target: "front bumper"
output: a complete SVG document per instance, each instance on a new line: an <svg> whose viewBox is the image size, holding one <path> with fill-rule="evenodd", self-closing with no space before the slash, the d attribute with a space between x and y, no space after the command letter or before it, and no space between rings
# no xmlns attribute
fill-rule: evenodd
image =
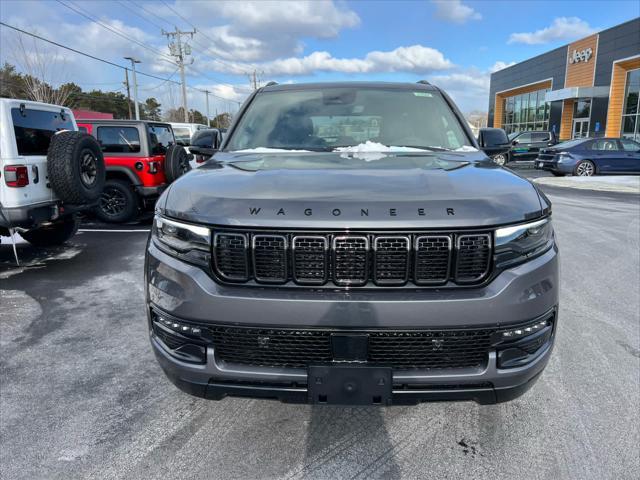
<svg viewBox="0 0 640 480"><path fill-rule="evenodd" d="M202 270L168 256L149 243L146 265L147 311L155 308L175 318L199 324L302 328L371 329L404 329L504 327L529 321L556 309L558 304L558 252L554 249L526 263L501 273L489 284L480 288L448 290L388 290L326 291L228 286L218 284ZM506 401L521 395L533 385L548 362L553 346L555 333L528 364L512 368L498 368L496 350L489 352L485 365L471 368L393 370L392 404L415 403L420 401L471 400L484 404ZM182 390L201 397L219 399L227 395L274 398L289 402L309 402L307 370L297 368L261 367L227 363L216 357L215 347L206 347L206 363L195 364L175 358L150 328L150 340L156 357L168 377Z"/></svg>

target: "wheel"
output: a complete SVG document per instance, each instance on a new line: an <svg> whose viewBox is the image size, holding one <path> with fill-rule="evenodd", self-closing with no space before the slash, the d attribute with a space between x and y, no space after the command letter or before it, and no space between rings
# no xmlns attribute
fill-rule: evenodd
<svg viewBox="0 0 640 480"><path fill-rule="evenodd" d="M561 177L565 176L565 173L553 171L551 171L552 174L557 177Z"/></svg>
<svg viewBox="0 0 640 480"><path fill-rule="evenodd" d="M93 202L99 198L105 183L105 168L103 156L100 146L91 135L76 131L63 131L52 136L47 155L47 169L48 179L54 191L62 201L74 204L81 204Z"/></svg>
<svg viewBox="0 0 640 480"><path fill-rule="evenodd" d="M169 184L189 171L191 167L189 163L189 156L184 148L179 145L171 145L167 150L165 157L164 166L165 176Z"/></svg>
<svg viewBox="0 0 640 480"><path fill-rule="evenodd" d="M497 164L501 166L503 166L507 163L508 159L508 154L504 153L500 153L502 154L497 154L492 157L492 160Z"/></svg>
<svg viewBox="0 0 640 480"><path fill-rule="evenodd" d="M579 176L591 176L595 175L596 171L594 163L589 160L584 160L579 162L576 166L574 171L574 175Z"/></svg>
<svg viewBox="0 0 640 480"><path fill-rule="evenodd" d="M31 244L38 247L44 247L60 245L70 239L77 232L79 224L79 219L74 215L64 218L49 225L25 232L21 232L21 236Z"/></svg>
<svg viewBox="0 0 640 480"><path fill-rule="evenodd" d="M96 215L103 221L111 223L121 223L129 221L135 218L138 213L138 200L129 182L117 179L111 179L106 181L103 191L95 211Z"/></svg>

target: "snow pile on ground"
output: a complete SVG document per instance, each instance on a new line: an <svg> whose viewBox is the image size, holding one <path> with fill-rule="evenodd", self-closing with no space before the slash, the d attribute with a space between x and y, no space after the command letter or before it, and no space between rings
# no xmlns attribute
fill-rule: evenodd
<svg viewBox="0 0 640 480"><path fill-rule="evenodd" d="M584 176L552 177L544 177L533 179L537 183L551 186L604 191L634 193L640 194L640 176L596 176L588 177Z"/></svg>

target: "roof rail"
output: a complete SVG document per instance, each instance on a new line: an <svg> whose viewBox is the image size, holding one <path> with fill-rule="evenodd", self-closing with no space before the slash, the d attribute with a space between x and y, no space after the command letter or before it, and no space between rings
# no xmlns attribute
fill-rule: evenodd
<svg viewBox="0 0 640 480"><path fill-rule="evenodd" d="M277 85L278 85L278 83L274 81L270 81L264 86L267 87Z"/></svg>
<svg viewBox="0 0 640 480"><path fill-rule="evenodd" d="M431 83L426 80L420 80L415 83L427 85L431 85Z"/></svg>

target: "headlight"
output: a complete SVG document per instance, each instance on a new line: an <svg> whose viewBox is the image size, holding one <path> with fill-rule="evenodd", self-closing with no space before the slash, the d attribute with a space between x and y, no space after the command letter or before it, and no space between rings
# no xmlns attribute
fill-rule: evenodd
<svg viewBox="0 0 640 480"><path fill-rule="evenodd" d="M554 234L550 216L545 219L525 224L501 228L497 229L495 233L495 243L496 267L501 268L509 267L523 262L548 250L553 246L554 238Z"/></svg>
<svg viewBox="0 0 640 480"><path fill-rule="evenodd" d="M566 152L559 152L561 153L557 154L557 159L558 163L563 163L561 162L566 161L572 158L570 154Z"/></svg>
<svg viewBox="0 0 640 480"><path fill-rule="evenodd" d="M211 258L211 230L205 227L183 223L156 215L154 219L152 230L152 237L156 246L165 252L182 260L204 266L209 265Z"/></svg>

